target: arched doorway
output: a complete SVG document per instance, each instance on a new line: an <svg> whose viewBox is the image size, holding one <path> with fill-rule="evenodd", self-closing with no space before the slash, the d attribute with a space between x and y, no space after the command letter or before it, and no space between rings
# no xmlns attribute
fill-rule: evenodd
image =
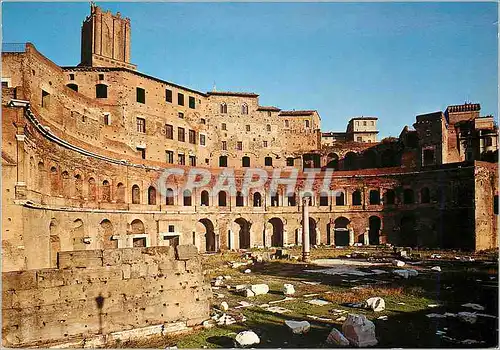
<svg viewBox="0 0 500 350"><path fill-rule="evenodd" d="M336 170L339 170L339 156L335 153L330 153L329 155L328 153L327 163L326 167L329 168Z"/></svg>
<svg viewBox="0 0 500 350"><path fill-rule="evenodd" d="M353 152L349 152L344 156L343 165L344 170L353 170L357 169L357 154Z"/></svg>
<svg viewBox="0 0 500 350"><path fill-rule="evenodd" d="M80 219L76 219L73 223L73 227L71 231L71 236L73 244L73 250L85 250L86 248L84 242L83 244L84 232L84 224L82 220Z"/></svg>
<svg viewBox="0 0 500 350"><path fill-rule="evenodd" d="M380 235L381 222L380 218L376 216L371 216L369 219L369 244L372 245L379 245L380 243L380 238L379 233Z"/></svg>
<svg viewBox="0 0 500 350"><path fill-rule="evenodd" d="M215 235L214 226L212 222L208 219L202 219L198 221L203 224L205 228L205 236L206 248L206 252L215 252L217 248L216 245L216 239Z"/></svg>
<svg viewBox="0 0 500 350"><path fill-rule="evenodd" d="M349 232L347 226L348 226L350 222L348 218L342 217L338 217L334 222L334 227L335 245L338 246L348 246L349 244Z"/></svg>
<svg viewBox="0 0 500 350"><path fill-rule="evenodd" d="M103 249L111 249L118 248L118 242L116 239L112 239L113 237L113 226L111 222L107 219L105 219L101 221L100 225L103 232Z"/></svg>
<svg viewBox="0 0 500 350"><path fill-rule="evenodd" d="M282 247L284 242L283 241L283 233L284 229L283 222L278 218L273 218L269 220L269 222L272 226L273 229L271 239L271 246L274 247Z"/></svg>
<svg viewBox="0 0 500 350"><path fill-rule="evenodd" d="M250 247L250 223L246 220L242 218L239 218L234 221L240 226L239 235L238 233L239 243L239 249L249 249Z"/></svg>

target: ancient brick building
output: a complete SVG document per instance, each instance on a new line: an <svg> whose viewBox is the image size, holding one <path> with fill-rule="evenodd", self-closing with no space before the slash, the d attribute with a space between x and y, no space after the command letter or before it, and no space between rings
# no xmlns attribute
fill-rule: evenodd
<svg viewBox="0 0 500 350"><path fill-rule="evenodd" d="M301 209L303 197L311 196L310 221L311 243L318 245L376 244L391 243L400 245L460 248L478 250L497 247L497 172L496 165L498 134L492 117L481 117L479 104L451 105L446 111L417 116L414 128L405 127L399 136L377 141L377 118L353 119L348 134L322 146L320 116L316 110L295 111L260 105L258 94L243 92L203 92L141 73L130 61L131 25L129 20L92 6L90 16L83 22L81 65L69 67L57 66L29 43L21 47L5 45L2 55L3 271L57 268L57 252L193 244L201 251L301 244ZM238 188L247 168L263 168L269 177L265 183L247 193L224 191L213 194L210 190L218 175L231 168ZM163 178L164 169L181 169L188 171L195 167L208 170L213 176L210 182L192 192L182 190L187 178L179 175ZM280 170L282 179L297 171L299 181L292 191L285 191L285 183L280 184L276 194L269 188ZM307 189L308 175L315 170L318 174L311 190Z"/></svg>

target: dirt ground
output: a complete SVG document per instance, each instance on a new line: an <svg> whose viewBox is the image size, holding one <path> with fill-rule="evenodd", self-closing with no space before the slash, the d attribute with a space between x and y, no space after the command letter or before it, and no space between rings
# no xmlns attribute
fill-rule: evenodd
<svg viewBox="0 0 500 350"><path fill-rule="evenodd" d="M234 338L239 331L252 330L260 337L260 343L251 347L260 348L324 348L333 346L326 343L326 338L333 327L342 330L343 319L348 313L363 314L375 324L375 331L379 347L492 347L498 345L498 252L494 251L473 256L453 251L411 251L408 257L400 257L391 249L360 248L338 249L325 247L312 249L311 260L322 259L329 266L320 266L287 258L256 262L244 258L244 254L232 252L222 254L204 255L203 262L207 282L212 282L214 296L212 300L212 315L222 316L221 304L224 300L230 306L226 314L240 321L242 314L246 320L229 325L215 325L210 328L201 327L189 333L144 339L140 341L114 344L113 347L163 348L167 347L190 348L234 348ZM267 294L250 297L241 296L235 289L236 285L266 283L270 289ZM348 303L362 302L371 297L383 297L386 307L384 311L376 312L368 309L351 307ZM312 325L309 333L296 335L284 324L285 320L306 320ZM479 314L474 324L465 322L455 315L463 310ZM419 275L406 279L395 275L393 271L398 269L415 269ZM285 283L293 284L295 290L294 299L284 301L283 287ZM484 310L480 311L462 306L467 303L474 303L483 306ZM406 261L405 267L396 267L390 262L396 258ZM326 305L313 305L307 302L313 299L328 301ZM293 257L300 256L299 249L290 249L285 252ZM232 268L229 262L249 262L248 265ZM281 314L268 307L280 306L288 311ZM454 314L439 318L426 316L445 313ZM215 278L222 276L221 285L213 286ZM262 255L264 251L254 250L253 255ZM441 273L430 269L439 265ZM431 258L431 254L439 254L441 258ZM242 307L242 301L252 305ZM475 260L470 262L466 256L470 256Z"/></svg>

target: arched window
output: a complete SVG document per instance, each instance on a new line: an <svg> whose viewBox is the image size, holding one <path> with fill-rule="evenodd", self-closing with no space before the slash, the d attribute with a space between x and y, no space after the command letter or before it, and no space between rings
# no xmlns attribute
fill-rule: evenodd
<svg viewBox="0 0 500 350"><path fill-rule="evenodd" d="M329 201L328 194L326 193L321 193L320 196L320 206L327 206L329 205Z"/></svg>
<svg viewBox="0 0 500 350"><path fill-rule="evenodd" d="M186 189L183 193L183 205L186 206L191 206L192 204L192 196L191 191Z"/></svg>
<svg viewBox="0 0 500 350"><path fill-rule="evenodd" d="M219 159L219 167L227 167L227 156L220 156Z"/></svg>
<svg viewBox="0 0 500 350"><path fill-rule="evenodd" d="M430 193L429 188L425 187L421 189L420 193L421 199L421 203L430 203Z"/></svg>
<svg viewBox="0 0 500 350"><path fill-rule="evenodd" d="M339 156L335 153L331 153L329 154L328 155L328 159L327 168L330 168L335 170L339 170Z"/></svg>
<svg viewBox="0 0 500 350"><path fill-rule="evenodd" d="M279 197L278 193L273 194L275 195L271 195L271 206L274 207L278 207L279 205Z"/></svg>
<svg viewBox="0 0 500 350"><path fill-rule="evenodd" d="M209 195L208 191L205 190L201 192L201 206L209 206Z"/></svg>
<svg viewBox="0 0 500 350"><path fill-rule="evenodd" d="M69 88L75 91L76 92L78 92L78 85L73 83L68 83L70 84L65 85Z"/></svg>
<svg viewBox="0 0 500 350"><path fill-rule="evenodd" d="M77 174L73 177L75 177L75 192L77 197L80 198L83 196L83 180L81 175L79 174Z"/></svg>
<svg viewBox="0 0 500 350"><path fill-rule="evenodd" d="M236 197L236 206L239 207L243 207L244 205L244 198L241 192L238 191Z"/></svg>
<svg viewBox="0 0 500 350"><path fill-rule="evenodd" d="M413 204L414 202L414 191L411 189L405 189L403 193L403 203L406 204Z"/></svg>
<svg viewBox="0 0 500 350"><path fill-rule="evenodd" d="M388 189L385 193L385 204L388 205L394 205L395 203L395 191L391 189Z"/></svg>
<svg viewBox="0 0 500 350"><path fill-rule="evenodd" d="M265 157L265 166L272 166L272 161L273 163L272 157Z"/></svg>
<svg viewBox="0 0 500 350"><path fill-rule="evenodd" d="M294 193L289 193L287 194L288 206L295 206L297 205L296 200L296 194Z"/></svg>
<svg viewBox="0 0 500 350"><path fill-rule="evenodd" d="M250 157L246 156L242 157L242 167L250 167Z"/></svg>
<svg viewBox="0 0 500 350"><path fill-rule="evenodd" d="M148 189L148 204L151 205L156 205L156 189L152 186L151 185Z"/></svg>
<svg viewBox="0 0 500 350"><path fill-rule="evenodd" d="M225 102L222 102L220 105L220 113L223 114L227 113L227 106Z"/></svg>
<svg viewBox="0 0 500 350"><path fill-rule="evenodd" d="M344 192L341 191L337 191L336 194L336 206L344 206L345 204L345 197Z"/></svg>
<svg viewBox="0 0 500 350"><path fill-rule="evenodd" d="M173 189L169 188L167 188L166 191L166 205L174 205L174 193Z"/></svg>
<svg viewBox="0 0 500 350"><path fill-rule="evenodd" d="M248 114L248 106L245 102L242 106L242 114Z"/></svg>
<svg viewBox="0 0 500 350"><path fill-rule="evenodd" d="M125 201L125 188L124 184L120 182L120 183L117 184L117 188L116 197L117 203L124 203Z"/></svg>
<svg viewBox="0 0 500 350"><path fill-rule="evenodd" d="M261 207L262 203L261 202L261 194L259 192L255 192L253 195L253 206L256 207Z"/></svg>
<svg viewBox="0 0 500 350"><path fill-rule="evenodd" d="M361 192L358 190L357 190L352 193L352 205L362 205L362 201Z"/></svg>
<svg viewBox="0 0 500 350"><path fill-rule="evenodd" d="M67 171L63 171L61 175L62 179L62 186L63 194L65 197L69 197L70 196L71 188L72 187L70 183L69 177L69 173Z"/></svg>
<svg viewBox="0 0 500 350"><path fill-rule="evenodd" d="M110 185L108 181L106 180L104 180L102 185L102 201L107 202L109 202L111 199L110 189Z"/></svg>
<svg viewBox="0 0 500 350"><path fill-rule="evenodd" d="M132 190L132 204L140 204L140 189L138 185L133 185Z"/></svg>
<svg viewBox="0 0 500 350"><path fill-rule="evenodd" d="M220 206L224 206L224 208L227 204L227 196L226 192L222 191L218 193L218 205Z"/></svg>
<svg viewBox="0 0 500 350"><path fill-rule="evenodd" d="M343 166L344 164L344 170L356 170L357 168L357 159L358 157L356 153L352 152L348 152L344 157L344 161Z"/></svg>
<svg viewBox="0 0 500 350"><path fill-rule="evenodd" d="M96 98L107 98L107 86L104 84L97 84L96 87Z"/></svg>
<svg viewBox="0 0 500 350"><path fill-rule="evenodd" d="M379 205L380 203L380 192L377 190L370 190L369 195L369 203L372 205Z"/></svg>

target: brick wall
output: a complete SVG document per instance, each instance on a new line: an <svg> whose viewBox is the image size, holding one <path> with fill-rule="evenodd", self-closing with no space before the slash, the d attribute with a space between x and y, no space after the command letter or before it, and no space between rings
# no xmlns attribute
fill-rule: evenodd
<svg viewBox="0 0 500 350"><path fill-rule="evenodd" d="M168 324L181 321L189 326L200 322L208 318L209 306L209 288L204 282L199 259L195 246L177 246L176 251L171 247L133 248L60 252L58 256L58 268L3 273L3 322L2 329L4 346L23 346L67 340L74 338L89 338L100 333L105 334L155 325Z"/></svg>

